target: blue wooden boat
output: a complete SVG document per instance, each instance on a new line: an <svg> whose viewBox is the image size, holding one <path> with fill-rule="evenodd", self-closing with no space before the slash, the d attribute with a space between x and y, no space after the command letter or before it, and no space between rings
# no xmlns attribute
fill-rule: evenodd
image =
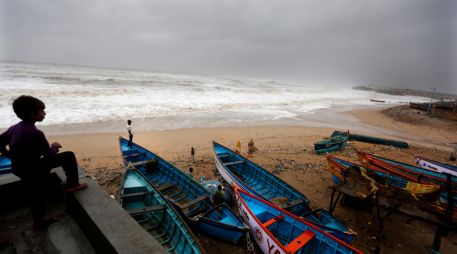
<svg viewBox="0 0 457 254"><path fill-rule="evenodd" d="M0 175L3 174L7 174L12 172L11 166L11 162L10 159L2 155L0 155Z"/></svg>
<svg viewBox="0 0 457 254"><path fill-rule="evenodd" d="M359 161L365 166L373 165L386 171L402 177L403 178L419 183L424 183L435 184L441 186L440 199L441 203L453 203L448 209L453 210L451 219L455 222L457 222L457 177L450 174L446 174L417 167L404 163L384 158L371 154L359 151L358 150Z"/></svg>
<svg viewBox="0 0 457 254"><path fill-rule="evenodd" d="M384 170L403 177L414 181L421 182L436 184L446 188L448 183L448 177L446 174L425 169L408 164L399 162L371 154L366 153L361 151L357 151L358 156L361 163L365 166L373 165L380 168ZM450 183L454 193L457 193L457 176L451 176Z"/></svg>
<svg viewBox="0 0 457 254"><path fill-rule="evenodd" d="M348 137L345 135L337 135L320 141L314 144L314 147L316 154L322 154L334 151L340 150L346 146L347 145Z"/></svg>
<svg viewBox="0 0 457 254"><path fill-rule="evenodd" d="M251 233L254 237L258 245L264 253L275 253L279 254L286 253L321 253L336 254L363 253L346 243L322 230L311 223L293 214L247 192L234 185L236 198L241 216L249 226Z"/></svg>
<svg viewBox="0 0 457 254"><path fill-rule="evenodd" d="M347 242L351 242L355 233L346 227L337 219L325 210L320 209L313 211L310 207L310 202L308 198L297 190L280 179L254 163L244 157L213 141L213 148L215 153L216 167L219 172L226 182L231 186L234 184L248 192L271 203L276 200L285 199L287 201L277 205L286 210L311 222L333 235Z"/></svg>
<svg viewBox="0 0 457 254"><path fill-rule="evenodd" d="M192 232L187 226L185 222L171 204L167 202L153 185L140 173L134 169L127 169L121 187L120 202L122 207L150 234L169 252L174 253L186 253L199 254L205 252Z"/></svg>
<svg viewBox="0 0 457 254"><path fill-rule="evenodd" d="M120 147L124 162L125 168L129 165L138 169L160 192L164 197L172 203L192 227L201 232L213 237L230 242L238 242L246 233L248 229L227 205L223 204L217 206L210 200L211 194L202 186L191 177L175 167L157 155L134 143L129 149L127 139L119 138Z"/></svg>
<svg viewBox="0 0 457 254"><path fill-rule="evenodd" d="M435 184L441 186L440 199L441 203L447 203L445 210L451 220L455 223L457 222L457 177L450 174L445 174L428 170L404 163L384 158L371 154L360 151L357 152L361 164L367 167L372 166L376 167L411 181L419 183L424 183ZM449 205L450 202L453 206Z"/></svg>
<svg viewBox="0 0 457 254"><path fill-rule="evenodd" d="M327 155L327 160L330 170L331 174L338 179L333 181L337 184L342 183L346 181L346 177L349 175L352 168L365 169L368 176L375 180L379 183L385 185L389 185L396 188L403 189L407 190L417 195L425 195L429 194L436 193L440 190L440 186L435 184L431 184L423 183L421 184L412 182L406 179L399 176L393 175L379 169L370 167L364 167L360 165L353 163L343 159L338 158L332 155Z"/></svg>

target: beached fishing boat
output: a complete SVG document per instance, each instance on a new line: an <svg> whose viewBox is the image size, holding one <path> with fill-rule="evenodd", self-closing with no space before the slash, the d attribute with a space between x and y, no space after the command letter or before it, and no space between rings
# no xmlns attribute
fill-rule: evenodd
<svg viewBox="0 0 457 254"><path fill-rule="evenodd" d="M355 233L346 227L336 218L325 210L321 209L313 211L310 206L310 202L308 198L300 192L288 184L251 161L229 149L213 141L213 148L215 153L216 167L218 171L227 183L231 186L235 185L256 196L263 199L296 215L301 216L323 229L327 232L345 241L351 242Z"/></svg>
<svg viewBox="0 0 457 254"><path fill-rule="evenodd" d="M416 164L422 168L427 169L434 172L445 173L452 174L450 175L457 176L457 167L440 162L421 157L417 156L415 156L416 162Z"/></svg>
<svg viewBox="0 0 457 254"><path fill-rule="evenodd" d="M389 145L401 148L409 148L409 146L407 142L406 142L395 140L381 138L369 136L356 134L348 132L338 131L334 131L331 136L333 137L336 136L347 136L350 141L356 141L370 143L376 144Z"/></svg>
<svg viewBox="0 0 457 254"><path fill-rule="evenodd" d="M438 101L440 102L436 102L430 103L432 102L416 103L410 102L409 104L411 108L424 111L429 111L432 107L433 106L438 109L449 110L451 110L455 108L457 104L456 103L455 101Z"/></svg>
<svg viewBox="0 0 457 254"><path fill-rule="evenodd" d="M340 150L347 145L348 138L347 135L336 135L329 138L325 139L324 139L314 144L314 147L316 154L321 154L330 152Z"/></svg>
<svg viewBox="0 0 457 254"><path fill-rule="evenodd" d="M171 204L166 201L159 192L144 176L132 168L126 171L121 185L120 202L122 207L148 232L169 252L174 253L190 253L195 254L204 253L203 249L196 238L186 224L184 220L174 208Z"/></svg>
<svg viewBox="0 0 457 254"><path fill-rule="evenodd" d="M435 216L446 221L450 221L457 222L457 207L453 206L451 210L446 199L443 204L441 197L438 200L438 195L441 187L438 185L423 183L419 183L407 180L399 176L393 175L378 168L374 167L364 167L336 157L328 154L327 159L329 166L329 170L332 174L332 178L337 180L338 187L344 190L345 194L365 200L369 200L373 201L373 197L377 198L376 204L384 207L397 208L406 213L420 215L421 218L433 218ZM425 211L434 214L432 217L421 212Z"/></svg>
<svg viewBox="0 0 457 254"><path fill-rule="evenodd" d="M431 103L418 103L410 102L409 104L410 108L419 110L424 111L428 111L431 107Z"/></svg>
<svg viewBox="0 0 457 254"><path fill-rule="evenodd" d="M188 223L199 231L219 239L231 242L237 242L247 233L247 228L228 206L224 204L217 206L210 199L211 195L208 191L191 177L150 151L136 144L132 144L132 147L128 147L128 140L119 137L119 142L124 162L124 167L133 166L148 179L167 200L171 202L184 218L186 218Z"/></svg>
<svg viewBox="0 0 457 254"><path fill-rule="evenodd" d="M351 253L362 253L348 244L333 236L323 231L314 225L287 211L278 207L235 186L235 194L240 214L244 220L249 226L251 233L254 237L258 245L264 253L336 253L340 254Z"/></svg>
<svg viewBox="0 0 457 254"><path fill-rule="evenodd" d="M379 183L385 185L389 185L393 187L406 190L418 196L423 195L428 195L433 193L437 193L440 189L440 186L435 184L419 183L407 180L407 179L391 174L390 173L375 167L365 167L331 155L327 155L327 160L331 174L332 173L332 178L336 184L340 184L345 182L348 175L351 169L359 169L364 170L369 177L375 180Z"/></svg>
<svg viewBox="0 0 457 254"><path fill-rule="evenodd" d="M448 179L447 175L439 172L435 172L408 164L392 160L371 154L366 153L361 151L357 151L358 156L361 163L365 166L373 165L380 168L384 170L414 181L420 182L437 184L444 187L447 187ZM451 183L453 191L457 191L457 176L451 176Z"/></svg>
<svg viewBox="0 0 457 254"><path fill-rule="evenodd" d="M0 175L3 174L7 174L12 172L11 165L11 163L10 159L4 156L0 156Z"/></svg>
<svg viewBox="0 0 457 254"><path fill-rule="evenodd" d="M432 171L407 164L391 160L374 155L359 151L358 152L359 159L363 166L368 166L372 165L388 172L396 175L413 182L422 183L435 184L441 186L440 199L442 203L448 202L452 202L454 207L457 207L457 177L447 174Z"/></svg>
<svg viewBox="0 0 457 254"><path fill-rule="evenodd" d="M387 101L384 100L370 99L371 102L385 103Z"/></svg>

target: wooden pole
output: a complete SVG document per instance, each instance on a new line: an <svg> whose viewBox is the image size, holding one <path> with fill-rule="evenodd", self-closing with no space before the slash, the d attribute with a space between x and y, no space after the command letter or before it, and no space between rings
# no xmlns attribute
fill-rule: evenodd
<svg viewBox="0 0 457 254"><path fill-rule="evenodd" d="M433 116L435 112L435 104L432 104L430 112L431 116Z"/></svg>
<svg viewBox="0 0 457 254"><path fill-rule="evenodd" d="M438 225L436 229L434 237L433 244L431 248L432 251L434 251L434 253L439 253L440 249L441 241L442 230L442 226Z"/></svg>

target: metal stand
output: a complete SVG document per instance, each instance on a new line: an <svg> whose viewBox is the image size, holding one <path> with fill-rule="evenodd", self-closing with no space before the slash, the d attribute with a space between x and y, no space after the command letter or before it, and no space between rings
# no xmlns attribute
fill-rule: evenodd
<svg viewBox="0 0 457 254"><path fill-rule="evenodd" d="M332 191L331 198L329 206L329 210L328 208L330 214L332 214L334 211L339 200L340 200L342 193L332 188L331 187ZM338 192L337 195L336 199L334 201L335 192Z"/></svg>
<svg viewBox="0 0 457 254"><path fill-rule="evenodd" d="M414 214L409 213L401 210L399 206L395 207L388 207L380 204L377 196L373 199L362 199L358 197L351 195L335 186L329 186L328 188L332 190L330 203L329 206L329 212L332 213L335 211L337 204L340 199L342 195L357 199L366 204L370 207L376 207L376 217L378 225L377 238L377 244L375 252L376 254L380 253L380 246L384 227L383 223L388 217L394 213L400 214L408 217L407 224L414 220L419 220L430 224L436 226L436 229L432 246L431 246L430 250L436 253L439 253L441 241L441 237L452 228L453 228L452 223L448 223L445 221L441 221L437 220L432 217L425 217L420 215ZM381 210L386 210L387 213L383 215L382 214Z"/></svg>

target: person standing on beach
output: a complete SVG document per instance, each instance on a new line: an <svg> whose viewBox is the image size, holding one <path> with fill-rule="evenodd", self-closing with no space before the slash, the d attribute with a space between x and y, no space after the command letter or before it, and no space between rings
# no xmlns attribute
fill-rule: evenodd
<svg viewBox="0 0 457 254"><path fill-rule="evenodd" d="M239 154L241 153L241 144L239 140L237 140L236 147L236 148L235 152Z"/></svg>
<svg viewBox="0 0 457 254"><path fill-rule="evenodd" d="M133 134L131 125L132 121L131 120L127 120L127 130L129 137L128 147L130 148L132 147L133 139Z"/></svg>
<svg viewBox="0 0 457 254"><path fill-rule="evenodd" d="M11 165L13 173L20 178L28 196L34 225L33 230L41 230L45 228L56 220L56 218L50 218L45 216L44 206L45 200L45 190L49 182L51 169L57 167L62 167L66 175L66 181L63 188L67 192L73 192L87 188L87 184L83 183L79 183L77 162L74 153L69 151L59 153L60 144L56 142L49 144L43 132L35 127L35 123L43 121L45 117L45 104L40 100L31 96L22 95L14 100L12 105L15 113L22 121L12 126L6 131L0 135L0 152L7 157L11 159Z"/></svg>
<svg viewBox="0 0 457 254"><path fill-rule="evenodd" d="M255 152L256 151L258 150L255 145L253 141L253 139L250 139L249 143L248 144L248 157L253 157L253 156Z"/></svg>
<svg viewBox="0 0 457 254"><path fill-rule="evenodd" d="M195 161L195 151L194 147L191 147L191 155L192 163L196 162Z"/></svg>

